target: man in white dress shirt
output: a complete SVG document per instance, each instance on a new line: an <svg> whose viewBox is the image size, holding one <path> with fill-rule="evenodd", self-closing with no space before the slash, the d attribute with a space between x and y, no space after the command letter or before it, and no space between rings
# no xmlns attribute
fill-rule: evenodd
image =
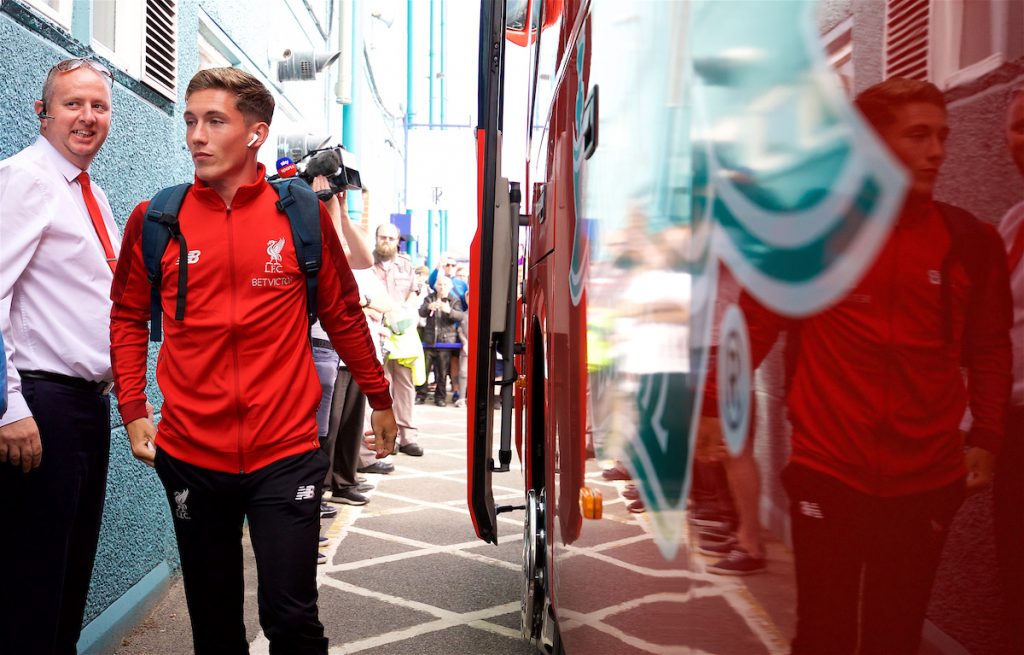
<svg viewBox="0 0 1024 655"><path fill-rule="evenodd" d="M30 146L0 163L0 324L5 346L9 408L0 421L0 504L3 508L3 536L0 540L0 564L3 568L0 601L0 650L12 653L76 653L100 527L109 455L109 322L112 270L121 241L104 192L89 181L87 170L106 138L110 127L112 75L106 68L91 60L69 59L51 69L35 107L41 136Z"/></svg>
<svg viewBox="0 0 1024 655"><path fill-rule="evenodd" d="M1013 383L1004 441L997 463L994 485L994 512L996 544L1004 613L1001 624L1007 637L1006 646L1013 652L1024 652L1024 541L1024 397L1024 262L1024 199L1008 210L999 223L999 230L1007 249L1011 288L1014 302L1014 320L1011 336L1013 344ZM1024 85L1013 91L1007 113L1005 135L1010 155L1020 174L1024 178Z"/></svg>

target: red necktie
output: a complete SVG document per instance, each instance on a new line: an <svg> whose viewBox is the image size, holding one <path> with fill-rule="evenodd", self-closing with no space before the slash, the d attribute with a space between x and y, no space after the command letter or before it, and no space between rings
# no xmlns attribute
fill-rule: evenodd
<svg viewBox="0 0 1024 655"><path fill-rule="evenodd" d="M1018 225L1016 235L1013 243L1008 253L1008 267L1011 272L1014 271L1024 255L1024 223Z"/></svg>
<svg viewBox="0 0 1024 655"><path fill-rule="evenodd" d="M87 172L83 171L77 178L81 188L84 201L96 232L105 254L106 260L112 271L116 268L117 258L113 250L105 224L97 202L91 188L90 179Z"/></svg>

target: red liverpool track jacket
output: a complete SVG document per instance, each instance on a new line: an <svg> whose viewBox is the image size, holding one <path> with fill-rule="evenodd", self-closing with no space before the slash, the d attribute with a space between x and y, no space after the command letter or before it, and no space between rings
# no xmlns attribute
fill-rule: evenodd
<svg viewBox="0 0 1024 655"><path fill-rule="evenodd" d="M285 457L318 448L315 414L321 393L309 345L304 274L298 268L289 219L274 207L279 195L263 178L264 170L260 165L260 182L239 188L229 209L215 192L198 179L183 201L179 222L189 250L186 312L183 322L174 320L179 252L174 241L164 254L161 293L164 311L164 341L158 360L156 378L165 399L156 444L170 455L194 465L222 472L251 472ZM150 289L141 250L141 228L148 202L137 205L127 224L121 253L112 288L111 353L120 411L125 424L146 415L145 396ZM357 287L327 213L322 206L323 262L318 278L318 315L321 323L374 409L390 408L392 400L360 306Z"/></svg>
<svg viewBox="0 0 1024 655"><path fill-rule="evenodd" d="M901 217L875 261L854 288L834 306L800 321L778 317L746 296L740 301L749 326L754 366L761 362L784 329L788 336L787 367L791 368L787 402L792 429L791 461L826 474L862 492L879 496L897 496L923 492L949 485L965 475L964 442L959 436L959 425L968 402L975 420L966 444L998 453L1011 380L1011 350L1009 335L1012 313L1005 254L997 233L990 225L977 224L973 246L985 264L984 275L972 280L962 260L950 258L952 239L936 206L922 216ZM709 382L704 412L715 413L716 388ZM973 221L972 216L948 206Z"/></svg>

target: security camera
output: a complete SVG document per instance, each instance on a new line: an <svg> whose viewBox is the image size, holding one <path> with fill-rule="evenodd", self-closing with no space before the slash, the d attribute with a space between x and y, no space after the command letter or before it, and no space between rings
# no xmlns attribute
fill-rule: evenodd
<svg viewBox="0 0 1024 655"><path fill-rule="evenodd" d="M328 66L337 61L340 56L341 52L317 53L313 51L294 51L287 48L282 54L282 59L278 61L278 81L314 80L317 73L321 72Z"/></svg>

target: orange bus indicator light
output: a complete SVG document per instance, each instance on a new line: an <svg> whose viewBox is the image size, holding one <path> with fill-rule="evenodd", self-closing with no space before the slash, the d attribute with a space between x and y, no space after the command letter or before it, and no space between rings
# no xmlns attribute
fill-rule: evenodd
<svg viewBox="0 0 1024 655"><path fill-rule="evenodd" d="M579 500L582 516L587 519L601 519L603 515L603 498L602 493L598 490L587 487L583 487L580 491L580 496Z"/></svg>

